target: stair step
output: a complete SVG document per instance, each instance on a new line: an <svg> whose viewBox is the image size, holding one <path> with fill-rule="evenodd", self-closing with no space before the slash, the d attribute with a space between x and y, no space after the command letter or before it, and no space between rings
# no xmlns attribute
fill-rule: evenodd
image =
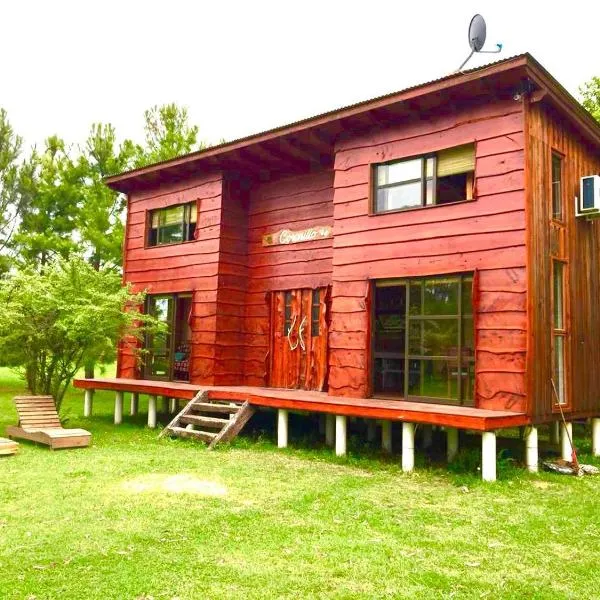
<svg viewBox="0 0 600 600"><path fill-rule="evenodd" d="M170 427L169 431L176 435L180 437L187 437L199 439L206 442L212 442L217 435L216 433L210 432L193 430L189 430L185 428L179 427Z"/></svg>
<svg viewBox="0 0 600 600"><path fill-rule="evenodd" d="M188 414L180 417L179 422L185 424L190 424L197 425L201 427L215 428L220 429L224 426L229 423L229 419L201 416Z"/></svg>
<svg viewBox="0 0 600 600"><path fill-rule="evenodd" d="M238 411L241 405L230 405L220 404L209 402L195 402L192 407L193 410L201 412L206 412L223 413L230 414L234 413Z"/></svg>

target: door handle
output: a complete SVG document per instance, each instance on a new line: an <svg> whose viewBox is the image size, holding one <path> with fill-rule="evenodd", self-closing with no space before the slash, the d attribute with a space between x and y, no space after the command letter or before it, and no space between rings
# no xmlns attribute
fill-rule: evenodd
<svg viewBox="0 0 600 600"><path fill-rule="evenodd" d="M308 317L304 316L299 327L298 336L299 334L299 343L301 347L304 352L306 351L306 346L305 344L303 335L307 318Z"/></svg>
<svg viewBox="0 0 600 600"><path fill-rule="evenodd" d="M293 351L298 347L299 341L297 341L295 345L293 343L291 339L291 334L294 328L297 319L297 315L294 315L292 322L288 330L287 336L287 340L291 351Z"/></svg>

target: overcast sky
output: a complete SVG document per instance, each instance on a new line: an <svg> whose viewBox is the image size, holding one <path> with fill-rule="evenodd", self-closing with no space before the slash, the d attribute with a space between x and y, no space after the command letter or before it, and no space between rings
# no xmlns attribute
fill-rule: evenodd
<svg viewBox="0 0 600 600"><path fill-rule="evenodd" d="M457 69L468 53L467 27L473 13L481 12L489 25L486 49L494 49L496 41L505 45L501 55L479 55L470 60L469 68L528 50L574 95L581 83L600 73L600 1L543 2L520 0L431 2L330 0L289 2L213 0L209 2L103 0L94 2L7 0L0 5L0 106L8 111L10 120L29 146L56 132L70 143L83 142L92 122L111 122L120 136L141 140L144 108L173 101L188 107L192 122L199 125L202 139L214 143L223 138L229 140L445 75Z"/></svg>

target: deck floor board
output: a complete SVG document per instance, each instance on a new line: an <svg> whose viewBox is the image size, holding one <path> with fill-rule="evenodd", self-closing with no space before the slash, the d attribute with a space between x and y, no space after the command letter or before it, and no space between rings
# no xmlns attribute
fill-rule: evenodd
<svg viewBox="0 0 600 600"><path fill-rule="evenodd" d="M497 411L444 404L438 404L392 399L366 398L354 398L331 396L324 392L290 389L242 386L204 386L186 383L118 378L105 378L85 379L76 379L74 384L76 388L134 392L153 395L161 395L183 399L191 399L200 391L207 391L210 399L240 402L248 401L251 406L274 408L397 421L405 421L483 431L526 425L530 422L527 414L507 411Z"/></svg>

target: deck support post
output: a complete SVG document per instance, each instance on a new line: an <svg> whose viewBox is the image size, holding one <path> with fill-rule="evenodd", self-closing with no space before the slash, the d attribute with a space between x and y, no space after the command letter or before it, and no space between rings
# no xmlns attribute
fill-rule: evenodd
<svg viewBox="0 0 600 600"><path fill-rule="evenodd" d="M531 426L528 430L525 437L526 451L526 465L529 472L534 473L538 473L538 432L537 427Z"/></svg>
<svg viewBox="0 0 600 600"><path fill-rule="evenodd" d="M402 427L402 470L405 472L411 472L414 468L414 442L415 428L414 423L407 422L403 422Z"/></svg>
<svg viewBox="0 0 600 600"><path fill-rule="evenodd" d="M135 392L131 394L130 405L130 416L135 416L138 414L139 406L139 393Z"/></svg>
<svg viewBox="0 0 600 600"><path fill-rule="evenodd" d="M326 446L333 447L335 443L335 415L331 414L326 414L326 433L325 431L326 439Z"/></svg>
<svg viewBox="0 0 600 600"><path fill-rule="evenodd" d="M346 455L347 449L347 417L342 415L335 415L335 452L337 456L342 456Z"/></svg>
<svg viewBox="0 0 600 600"><path fill-rule="evenodd" d="M177 399L175 398L170 398L169 403L169 413L171 414L175 414L177 411Z"/></svg>
<svg viewBox="0 0 600 600"><path fill-rule="evenodd" d="M550 424L550 442L555 445L560 445L560 421L555 421Z"/></svg>
<svg viewBox="0 0 600 600"><path fill-rule="evenodd" d="M392 453L392 422L385 419L382 423L382 436L381 440L382 446L382 450L387 453Z"/></svg>
<svg viewBox="0 0 600 600"><path fill-rule="evenodd" d="M147 423L149 428L155 428L157 420L157 397L154 395L150 395L148 398L148 421Z"/></svg>
<svg viewBox="0 0 600 600"><path fill-rule="evenodd" d="M573 427L572 422L563 422L561 425L561 455L563 460L571 462L572 458L572 450L571 442L573 439Z"/></svg>
<svg viewBox="0 0 600 600"><path fill-rule="evenodd" d="M277 438L278 448L286 448L288 445L288 426L289 422L288 411L284 409L278 409L278 417Z"/></svg>
<svg viewBox="0 0 600 600"><path fill-rule="evenodd" d="M600 418L592 418L592 452L593 456L600 456Z"/></svg>
<svg viewBox="0 0 600 600"><path fill-rule="evenodd" d="M457 428L448 427L447 430L447 462L450 463L455 459L458 453L459 447L459 432Z"/></svg>
<svg viewBox="0 0 600 600"><path fill-rule="evenodd" d="M375 440L377 431L377 425L375 421L371 419L367 419L367 440L368 442L372 442Z"/></svg>
<svg viewBox="0 0 600 600"><path fill-rule="evenodd" d="M493 431L484 431L482 434L482 459L481 472L483 481L496 481L496 433Z"/></svg>
<svg viewBox="0 0 600 600"><path fill-rule="evenodd" d="M123 409L123 401L124 393L121 391L117 391L115 396L114 419L114 425L118 425L122 423Z"/></svg>
<svg viewBox="0 0 600 600"><path fill-rule="evenodd" d="M84 396L84 417L91 417L92 415L93 403L94 389L85 389Z"/></svg>

